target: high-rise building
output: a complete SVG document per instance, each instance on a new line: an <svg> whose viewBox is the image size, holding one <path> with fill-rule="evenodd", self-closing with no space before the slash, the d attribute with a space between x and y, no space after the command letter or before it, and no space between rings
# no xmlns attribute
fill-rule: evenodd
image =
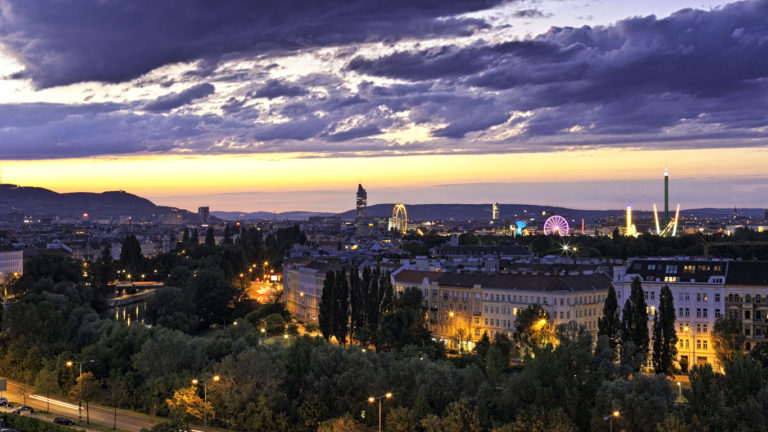
<svg viewBox="0 0 768 432"><path fill-rule="evenodd" d="M356 220L361 220L366 218L367 212L367 193L365 189L359 183L356 198Z"/></svg>
<svg viewBox="0 0 768 432"><path fill-rule="evenodd" d="M210 214L209 207L205 206L203 207L199 207L198 210L198 221L200 225L205 226L209 225L210 223Z"/></svg>
<svg viewBox="0 0 768 432"><path fill-rule="evenodd" d="M668 167L665 166L664 175L664 199L665 203L664 208L665 208L664 213L664 226L667 227L670 221L669 216L669 200L668 202L669 194L669 174Z"/></svg>
<svg viewBox="0 0 768 432"><path fill-rule="evenodd" d="M497 221L499 218L499 210L498 203L494 202L492 204L492 221Z"/></svg>

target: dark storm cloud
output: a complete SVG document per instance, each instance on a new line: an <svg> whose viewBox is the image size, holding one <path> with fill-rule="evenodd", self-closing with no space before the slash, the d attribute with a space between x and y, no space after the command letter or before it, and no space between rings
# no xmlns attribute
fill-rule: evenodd
<svg viewBox="0 0 768 432"><path fill-rule="evenodd" d="M498 110L535 111L525 130L527 136L556 135L576 126L593 134L632 134L658 131L690 122L727 128L759 127L768 125L768 118L754 114L768 109L768 36L768 0L735 3L713 11L683 10L661 20L653 16L627 19L606 27L555 28L530 40L508 42L491 45L480 43L461 47L453 45L417 51L405 51L378 58L354 58L347 68L361 73L421 82L441 82L448 86L495 92L498 101L484 112L470 111L477 119L499 115Z"/></svg>
<svg viewBox="0 0 768 432"><path fill-rule="evenodd" d="M551 14L546 14L541 11L537 9L525 9L514 12L513 16L517 18L546 18L551 16Z"/></svg>
<svg viewBox="0 0 768 432"><path fill-rule="evenodd" d="M40 88L85 81L121 82L141 75L163 64L207 58L209 64L215 64L218 57L234 53L255 53L414 36L465 35L487 25L480 20L451 17L496 6L505 0L392 0L388 1L350 0L342 2L326 0L296 0L266 1L240 0L212 1L206 0L135 2L84 0L75 3L56 0L4 0L0 12L0 42L16 54L26 67L26 73ZM211 71L202 70L203 76Z"/></svg>
<svg viewBox="0 0 768 432"><path fill-rule="evenodd" d="M215 90L214 86L208 83L203 83L180 92L162 96L144 106L144 109L148 111L167 111L188 104L197 99L203 98L213 94Z"/></svg>
<svg viewBox="0 0 768 432"><path fill-rule="evenodd" d="M287 97L300 96L306 94L307 90L295 85L291 85L280 81L280 80L273 79L268 81L265 85L253 92L252 96L256 98L265 98L272 99L285 96Z"/></svg>

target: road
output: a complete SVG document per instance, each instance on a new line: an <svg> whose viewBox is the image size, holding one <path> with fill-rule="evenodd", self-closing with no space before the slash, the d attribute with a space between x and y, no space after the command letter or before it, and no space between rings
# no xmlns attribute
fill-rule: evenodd
<svg viewBox="0 0 768 432"><path fill-rule="evenodd" d="M30 387L8 380L7 391L2 392L4 397L7 397L9 401L30 406L37 411L45 412L48 405L44 396L34 394ZM153 417L118 409L117 414L117 428L123 430L134 432L138 432L143 428L149 429L156 424L165 420L161 418ZM76 420L78 416L78 406L76 401L52 397L50 401L50 413L63 416ZM90 403L90 422L112 428L114 422L114 412L112 408L100 406ZM86 418L86 411L85 404L83 404L82 411L83 422ZM22 388L25 394L22 401Z"/></svg>

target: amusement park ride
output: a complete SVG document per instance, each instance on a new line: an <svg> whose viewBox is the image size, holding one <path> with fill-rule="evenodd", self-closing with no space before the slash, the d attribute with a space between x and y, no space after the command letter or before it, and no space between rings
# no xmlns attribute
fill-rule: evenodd
<svg viewBox="0 0 768 432"><path fill-rule="evenodd" d="M408 220L407 213L405 205L401 203L397 203L393 209L392 217L389 222L389 231L395 231L401 234L405 235L407 231L407 226Z"/></svg>

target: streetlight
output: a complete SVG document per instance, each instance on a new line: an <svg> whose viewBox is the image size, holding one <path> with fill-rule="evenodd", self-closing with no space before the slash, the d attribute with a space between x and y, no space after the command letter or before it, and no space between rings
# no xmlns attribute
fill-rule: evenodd
<svg viewBox="0 0 768 432"><path fill-rule="evenodd" d="M609 425L610 429L610 432L612 432L612 423L614 418L618 418L620 416L620 412L616 410L614 410L610 415L603 417L604 421L610 421Z"/></svg>
<svg viewBox="0 0 768 432"><path fill-rule="evenodd" d="M209 380L203 381L204 391L204 432L207 432L207 385L209 381L218 382L221 376L215 375ZM200 381L197 379L193 379L192 382L193 385L198 385Z"/></svg>
<svg viewBox="0 0 768 432"><path fill-rule="evenodd" d="M382 428L381 414L382 410L382 399L386 398L387 399L392 398L392 394L393 393L389 392L385 394L377 397L372 396L368 398L368 403L374 403L377 399L379 403L378 406L378 432L381 432Z"/></svg>
<svg viewBox="0 0 768 432"><path fill-rule="evenodd" d="M92 359L91 360L81 361L67 361L66 364L67 367L71 367L75 364L79 364L79 375L77 376L81 377L83 373L82 369L83 367L83 363L93 363L96 361ZM82 421L82 405L80 396L78 396L78 419Z"/></svg>

